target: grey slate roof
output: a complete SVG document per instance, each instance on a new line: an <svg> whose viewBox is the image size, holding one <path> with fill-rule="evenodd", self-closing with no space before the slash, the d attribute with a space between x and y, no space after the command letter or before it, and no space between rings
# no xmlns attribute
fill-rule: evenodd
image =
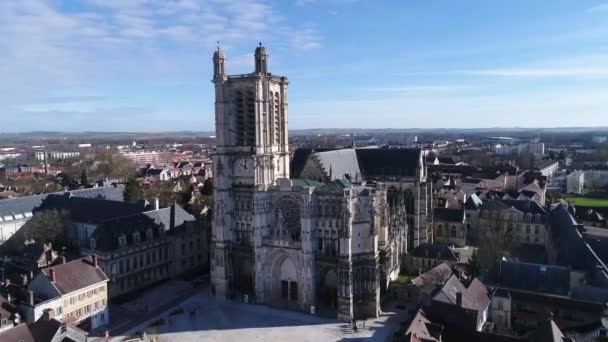
<svg viewBox="0 0 608 342"><path fill-rule="evenodd" d="M441 221L454 222L462 223L464 219L464 209L458 208L433 208L433 219L437 221Z"/></svg>
<svg viewBox="0 0 608 342"><path fill-rule="evenodd" d="M90 237L96 240L95 250L100 251L111 251L119 248L119 236L125 235L127 246L134 244L134 233L139 231L140 241L144 242L148 239L147 230L152 228L153 238L158 238L160 233L160 225L152 218L144 214L136 214L130 216L118 218L101 223Z"/></svg>
<svg viewBox="0 0 608 342"><path fill-rule="evenodd" d="M465 209L470 210L476 210L480 209L483 204L483 202L477 195L473 193L469 197L465 203Z"/></svg>
<svg viewBox="0 0 608 342"><path fill-rule="evenodd" d="M5 221L22 218L20 215L31 214L35 209L41 205L44 199L51 195L63 194L67 192L59 192L55 193L20 197L11 199L0 200L0 221L5 220ZM69 191L72 196L80 198L103 198L115 201L123 201L124 185L119 185L115 186L101 187Z"/></svg>
<svg viewBox="0 0 608 342"><path fill-rule="evenodd" d="M328 177L331 169L331 178L337 179L348 173L353 181L360 175L366 180L370 180L374 178L395 177L416 177L422 162L422 151L419 149L403 148L359 148L355 149L329 150L298 149L294 153L291 163L292 178L299 178L309 158L318 158Z"/></svg>
<svg viewBox="0 0 608 342"><path fill-rule="evenodd" d="M352 180L361 179L361 172L357 158L357 154L355 149L342 149L338 150L319 152L315 154L324 170L331 180L346 178Z"/></svg>
<svg viewBox="0 0 608 342"><path fill-rule="evenodd" d="M357 149L356 151L360 169L364 179L390 177L416 177L420 166L422 153L421 149L397 148L370 148L368 149Z"/></svg>
<svg viewBox="0 0 608 342"><path fill-rule="evenodd" d="M127 216L143 212L146 208L143 203L122 202L102 199L84 198L70 196L69 192L61 195L52 194L46 197L35 211L51 209L60 210L67 210L70 214L72 221L84 223L98 223L118 217Z"/></svg>
<svg viewBox="0 0 608 342"><path fill-rule="evenodd" d="M297 178L299 179L293 179L291 180L293 186L306 187L319 187L323 186L324 183L308 179L303 179Z"/></svg>
<svg viewBox="0 0 608 342"><path fill-rule="evenodd" d="M342 179L338 179L340 180L335 180L327 183L320 187L316 188L315 192L316 191L318 192L333 193L341 193L344 189L352 187L352 184L346 180Z"/></svg>
<svg viewBox="0 0 608 342"><path fill-rule="evenodd" d="M498 281L500 286L508 288L550 294L568 296L570 291L570 270L566 267L510 261L502 261L501 266L501 273Z"/></svg>
<svg viewBox="0 0 608 342"><path fill-rule="evenodd" d="M171 216L172 210L174 210L175 216L174 226L180 226L185 222L189 222L196 221L195 217L183 209L181 206L175 204L170 207L164 208L157 210L153 210L142 213L150 218L154 220L155 223L164 225L165 230L169 230L171 225Z"/></svg>
<svg viewBox="0 0 608 342"><path fill-rule="evenodd" d="M449 246L441 244L435 244L423 243L416 247L410 254L414 257L428 258L445 260L457 262L458 259L451 248Z"/></svg>

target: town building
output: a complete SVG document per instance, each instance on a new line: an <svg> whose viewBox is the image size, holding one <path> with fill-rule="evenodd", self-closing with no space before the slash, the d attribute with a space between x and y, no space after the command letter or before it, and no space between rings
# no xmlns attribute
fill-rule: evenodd
<svg viewBox="0 0 608 342"><path fill-rule="evenodd" d="M480 234L490 234L491 230L501 229L514 243L535 245L546 247L549 228L549 221L548 212L535 201L521 200L502 200L497 199L484 202L481 208L479 222L479 226L476 228Z"/></svg>
<svg viewBox="0 0 608 342"><path fill-rule="evenodd" d="M0 341L31 342L64 342L68 341L79 342L87 342L87 333L71 324L67 324L54 317L52 311L48 310L38 321L27 324L20 324L8 330L0 332Z"/></svg>
<svg viewBox="0 0 608 342"><path fill-rule="evenodd" d="M452 275L448 280L433 296L430 306L426 310L433 321L453 330L461 330L466 332L481 331L488 319L490 300L489 292L485 285L475 277L467 287L460 281L456 275Z"/></svg>
<svg viewBox="0 0 608 342"><path fill-rule="evenodd" d="M576 194L581 194L584 192L585 176L585 172L578 170L571 172L567 177L567 193Z"/></svg>
<svg viewBox="0 0 608 342"><path fill-rule="evenodd" d="M109 296L114 298L190 271L201 270L208 264L208 246L207 229L197 222L193 215L186 212L181 206L174 204L169 207L161 208L157 199L153 206L142 201L134 203L113 201L101 199L81 198L66 194L48 196L36 210L36 214L48 210L63 210L69 213L71 224L65 229L67 238L78 246L82 254L97 256L99 265L110 278Z"/></svg>
<svg viewBox="0 0 608 342"><path fill-rule="evenodd" d="M406 255L406 259L405 266L410 274L422 274L442 263L446 263L451 266L453 266L459 262L459 257L454 252L454 250L447 245L441 244L434 244L426 243L420 245Z"/></svg>
<svg viewBox="0 0 608 342"><path fill-rule="evenodd" d="M8 240L28 221L33 217L33 213L49 195L63 194L67 192L61 192L62 193L45 194L13 198L0 201L0 246ZM68 193L75 197L84 198L101 198L116 201L123 201L124 185L117 185L115 186L110 186L70 191Z"/></svg>
<svg viewBox="0 0 608 342"><path fill-rule="evenodd" d="M87 330L97 328L109 324L108 297L108 291L107 284L109 279L99 266L97 256L91 256L78 259L72 261L42 269L40 273L34 277L28 285L29 292L43 300L55 299L56 307L45 307L39 303L26 309L26 322L38 321L45 310L51 310L53 316L66 322L75 323Z"/></svg>
<svg viewBox="0 0 608 342"><path fill-rule="evenodd" d="M467 228L471 228L467 226L465 214L465 210L458 208L433 208L433 242L443 244L453 245L458 247L462 247L466 246Z"/></svg>

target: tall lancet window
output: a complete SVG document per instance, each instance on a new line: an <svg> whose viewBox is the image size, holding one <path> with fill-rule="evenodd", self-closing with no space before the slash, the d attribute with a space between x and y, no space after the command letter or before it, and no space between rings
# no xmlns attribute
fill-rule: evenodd
<svg viewBox="0 0 608 342"><path fill-rule="evenodd" d="M280 144L281 128L280 102L280 96L278 92L275 92L274 101L274 130L275 134L274 138L275 140L275 144Z"/></svg>
<svg viewBox="0 0 608 342"><path fill-rule="evenodd" d="M275 130L274 125L275 120L274 119L274 99L273 92L271 91L269 92L268 111L269 115L268 116L269 119L268 126L270 130L269 132L267 144L273 144L274 134Z"/></svg>
<svg viewBox="0 0 608 342"><path fill-rule="evenodd" d="M235 126L236 144L240 146L245 145L244 133L245 129L245 109L244 98L243 93L238 89L235 94L235 103L236 109Z"/></svg>
<svg viewBox="0 0 608 342"><path fill-rule="evenodd" d="M255 123L256 119L255 114L255 97L253 91L247 91L247 104L246 111L247 111L245 124L246 126L245 140L247 146L255 146Z"/></svg>

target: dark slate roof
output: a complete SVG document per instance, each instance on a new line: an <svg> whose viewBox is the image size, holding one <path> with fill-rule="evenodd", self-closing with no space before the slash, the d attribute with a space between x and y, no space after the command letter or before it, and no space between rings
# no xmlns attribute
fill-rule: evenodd
<svg viewBox="0 0 608 342"><path fill-rule="evenodd" d="M579 230L584 227L579 225L563 204L559 204L552 210L550 218L552 243L557 252L557 264L579 270L591 270L598 266L603 266L601 260L595 253L583 238Z"/></svg>
<svg viewBox="0 0 608 342"><path fill-rule="evenodd" d="M13 216L17 214L31 213L42 204L43 200L49 196L54 195L63 194L67 192L59 192L55 193L20 197L11 199L0 200L0 218L7 216ZM102 198L114 201L123 201L124 185L118 185L114 186L110 186L76 190L68 192L74 197L83 198Z"/></svg>
<svg viewBox="0 0 608 342"><path fill-rule="evenodd" d="M48 195L37 209L37 211L50 209L59 210L67 210L70 214L72 221L84 223L98 223L118 217L121 217L143 212L147 208L140 203L123 202L100 199L74 197L67 193L62 195Z"/></svg>
<svg viewBox="0 0 608 342"><path fill-rule="evenodd" d="M433 219L440 221L457 222L462 223L464 219L464 209L456 208L433 208Z"/></svg>
<svg viewBox="0 0 608 342"><path fill-rule="evenodd" d="M546 320L540 324L538 328L530 335L530 341L541 342L558 342L573 341L566 338L558 327L553 320Z"/></svg>
<svg viewBox="0 0 608 342"><path fill-rule="evenodd" d="M328 151L332 149L321 149L301 148L297 148L294 152L291 158L290 163L290 173L291 177L295 178L299 178L304 167L310 156L311 156L316 152Z"/></svg>
<svg viewBox="0 0 608 342"><path fill-rule="evenodd" d="M504 289L498 288L496 288L492 294L492 297L497 297L508 298L510 299L511 297L508 291Z"/></svg>
<svg viewBox="0 0 608 342"><path fill-rule="evenodd" d="M485 202L484 203L483 209L491 208L506 209L512 207L520 212L534 214L546 215L549 213L541 206L536 201L526 200L515 200L497 199L493 199Z"/></svg>
<svg viewBox="0 0 608 342"><path fill-rule="evenodd" d="M578 220L594 222L603 222L604 218L600 213L595 210L591 208L582 207L578 208L575 207L574 214L575 218Z"/></svg>
<svg viewBox="0 0 608 342"><path fill-rule="evenodd" d="M501 272L498 281L500 286L503 287L542 293L567 296L570 292L570 272L568 268L559 266L536 264L511 261L502 261L501 266Z"/></svg>
<svg viewBox="0 0 608 342"><path fill-rule="evenodd" d="M186 211L180 206L176 204L166 208L162 208L158 210L153 210L145 212L143 214L153 219L155 223L164 225L165 230L169 230L171 227L171 218L172 212L174 215L174 220L173 225L174 227L182 225L185 222L189 222L196 221L195 217Z"/></svg>
<svg viewBox="0 0 608 342"><path fill-rule="evenodd" d="M308 179L303 179L299 178L297 179L292 179L292 184L293 186L306 187L320 187L324 185L324 183L315 181Z"/></svg>
<svg viewBox="0 0 608 342"><path fill-rule="evenodd" d="M140 232L140 241L146 241L147 237L147 230L152 229L155 238L159 236L160 223L155 222L155 219L143 213L106 221L100 224L91 236L96 242L96 251L111 251L119 248L119 236L124 235L127 241L127 245L132 245L134 241L133 233Z"/></svg>
<svg viewBox="0 0 608 342"><path fill-rule="evenodd" d="M338 180L331 181L316 189L316 191L320 192L331 193L342 193L344 189L352 187L352 184L346 180L342 179L336 179Z"/></svg>
<svg viewBox="0 0 608 342"><path fill-rule="evenodd" d="M457 262L458 259L451 248L448 245L423 243L416 247L410 254L414 257L428 258L445 260Z"/></svg>
<svg viewBox="0 0 608 342"><path fill-rule="evenodd" d="M33 323L28 325L30 331L36 342L41 341L51 341L58 333L61 327L64 323L56 319L48 319L42 318L37 321Z"/></svg>
<svg viewBox="0 0 608 342"><path fill-rule="evenodd" d="M422 151L419 149L397 148L364 148L360 149L356 149L357 158L359 163L359 167L363 175L364 179L372 178L395 177L416 177L420 166Z"/></svg>
<svg viewBox="0 0 608 342"><path fill-rule="evenodd" d="M162 173L163 169L147 169L145 173L146 176L153 176L158 175Z"/></svg>
<svg viewBox="0 0 608 342"><path fill-rule="evenodd" d="M476 210L480 209L483 204L483 201L475 194L471 194L465 203L465 209L470 210Z"/></svg>
<svg viewBox="0 0 608 342"><path fill-rule="evenodd" d="M452 165L456 164L456 163L453 157L439 157L437 158L441 164L445 164Z"/></svg>
<svg viewBox="0 0 608 342"><path fill-rule="evenodd" d="M85 288L103 281L107 281L108 279L104 272L98 267L94 267L91 260L91 257L85 257L76 260L42 269L42 274L50 279L50 270L54 268L56 281L53 283L62 295L68 293Z"/></svg>

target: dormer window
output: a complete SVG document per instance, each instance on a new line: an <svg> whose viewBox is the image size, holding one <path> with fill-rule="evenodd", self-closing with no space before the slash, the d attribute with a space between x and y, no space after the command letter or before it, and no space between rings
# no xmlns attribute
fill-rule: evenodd
<svg viewBox="0 0 608 342"><path fill-rule="evenodd" d="M153 232L151 228L148 228L146 231L146 237L148 240L152 240L153 238Z"/></svg>
<svg viewBox="0 0 608 342"><path fill-rule="evenodd" d="M133 235L133 238L135 243L139 243L140 241L140 234L139 232L135 232Z"/></svg>

